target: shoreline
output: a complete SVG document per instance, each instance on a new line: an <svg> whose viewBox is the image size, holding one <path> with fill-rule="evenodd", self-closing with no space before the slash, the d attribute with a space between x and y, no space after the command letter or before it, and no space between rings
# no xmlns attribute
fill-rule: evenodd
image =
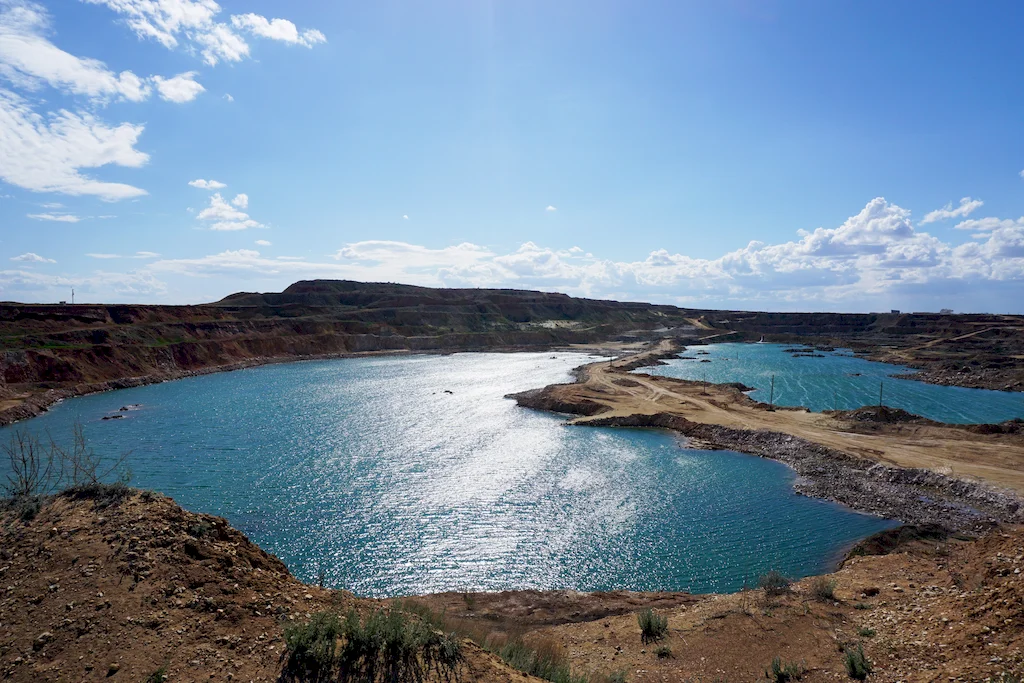
<svg viewBox="0 0 1024 683"><path fill-rule="evenodd" d="M523 407L574 416L568 425L663 428L681 434L691 447L728 450L776 460L790 466L797 474L793 489L799 494L837 502L856 511L909 524L937 524L958 532L983 533L1002 523L1024 523L1024 500L1019 493L985 480L971 481L925 468L885 463L795 434L761 425L771 420L739 427L700 421L699 415L688 414L688 403L704 403L719 413L728 413L732 406L740 414L735 421L741 422L760 413L768 417L768 406L748 398L738 386L706 385L711 394L705 400L703 383L629 373L633 369L655 365L681 351L679 342L662 342L658 346L627 358L589 364L574 371L574 382L508 395ZM777 407L772 414L783 424L785 414L831 420L833 416L809 413L806 409ZM934 430L956 430L956 426L934 423ZM680 399L672 406L661 405L667 395ZM721 423L731 421L715 414ZM1019 459L1024 463L1024 448Z"/></svg>
<svg viewBox="0 0 1024 683"><path fill-rule="evenodd" d="M613 350L610 346L599 344L587 345L578 349L564 344L552 344L544 347L511 345L477 349L453 348L431 349L397 349L305 355L258 357L223 365L209 366L197 369L119 378L104 381L78 384L72 387L49 389L20 398L20 403L0 409L0 427L8 426L43 414L56 404L68 399L99 393L144 386L223 372L230 372L275 364L376 357L422 355L449 355L457 353L483 353L560 352L595 353Z"/></svg>

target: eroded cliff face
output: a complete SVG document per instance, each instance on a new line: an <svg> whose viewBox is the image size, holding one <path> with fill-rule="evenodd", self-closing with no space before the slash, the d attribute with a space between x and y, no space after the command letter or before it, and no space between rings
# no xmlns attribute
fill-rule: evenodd
<svg viewBox="0 0 1024 683"><path fill-rule="evenodd" d="M74 395L274 361L389 352L441 352L508 349L534 349L604 340L623 334L644 335L692 330L681 308L578 299L559 294L505 290L441 290L393 285L319 281L295 284L282 294L237 294L216 304L197 306L44 305L0 304L0 409L0 424L34 415L54 401Z"/></svg>

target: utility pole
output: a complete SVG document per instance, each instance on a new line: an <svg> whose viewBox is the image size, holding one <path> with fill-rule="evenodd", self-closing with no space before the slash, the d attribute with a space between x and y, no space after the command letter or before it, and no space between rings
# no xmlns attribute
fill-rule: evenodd
<svg viewBox="0 0 1024 683"><path fill-rule="evenodd" d="M706 392L707 387L706 372L705 370L703 373L703 384L702 393L703 395L707 395L707 390Z"/></svg>
<svg viewBox="0 0 1024 683"><path fill-rule="evenodd" d="M71 294L71 301L72 305L74 305L74 301L75 293L73 288L72 287Z"/></svg>
<svg viewBox="0 0 1024 683"><path fill-rule="evenodd" d="M879 408L883 407L883 391L884 381L880 381L879 400Z"/></svg>
<svg viewBox="0 0 1024 683"><path fill-rule="evenodd" d="M837 396L837 392L835 389L834 391L834 411L838 412Z"/></svg>
<svg viewBox="0 0 1024 683"><path fill-rule="evenodd" d="M769 411L774 411L774 389L775 375L772 375L771 380L770 396L769 407Z"/></svg>

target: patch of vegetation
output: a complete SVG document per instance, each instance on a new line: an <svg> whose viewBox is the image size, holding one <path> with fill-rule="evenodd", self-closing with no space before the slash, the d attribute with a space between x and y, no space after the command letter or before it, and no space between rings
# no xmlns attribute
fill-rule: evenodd
<svg viewBox="0 0 1024 683"><path fill-rule="evenodd" d="M144 683L165 683L168 679L167 669L168 669L167 665L165 664L153 672L145 679Z"/></svg>
<svg viewBox="0 0 1024 683"><path fill-rule="evenodd" d="M189 526L187 530L188 534L196 538L202 538L208 535L212 531L213 527L209 524L205 522L198 522Z"/></svg>
<svg viewBox="0 0 1024 683"><path fill-rule="evenodd" d="M309 622L285 627L285 642L289 654L287 665L288 673L299 680L329 681L354 679L373 683L379 681L405 681L421 683L433 677L439 680L451 681L456 677L464 658L461 643L454 634L443 634L424 621L398 609L383 609L361 618L356 610L351 610L344 619L334 612L321 612L313 615Z"/></svg>
<svg viewBox="0 0 1024 683"><path fill-rule="evenodd" d="M331 673L335 667L338 641L344 633L342 621L337 614L329 612L320 612L312 615L311 621L304 624L288 625L283 632L289 656L288 667L295 673L301 673L309 676L314 680Z"/></svg>
<svg viewBox="0 0 1024 683"><path fill-rule="evenodd" d="M868 627L860 627L858 630L858 635L862 637L869 638L873 638L877 633L875 629Z"/></svg>
<svg viewBox="0 0 1024 683"><path fill-rule="evenodd" d="M660 659L671 658L673 657L672 649L667 646L659 646L655 651L656 656Z"/></svg>
<svg viewBox="0 0 1024 683"><path fill-rule="evenodd" d="M535 676L554 683L589 683L586 676L573 674L569 663L560 647L553 641L548 640L528 642L521 638L514 638L505 644L498 652L501 659L514 668L527 674Z"/></svg>
<svg viewBox="0 0 1024 683"><path fill-rule="evenodd" d="M863 602L859 602L854 604L854 608L860 610L868 610L872 609L872 605Z"/></svg>
<svg viewBox="0 0 1024 683"><path fill-rule="evenodd" d="M759 577L758 582L758 587L762 589L767 597L776 597L782 595L790 591L791 581L779 572L775 570L771 570L766 574Z"/></svg>
<svg viewBox="0 0 1024 683"><path fill-rule="evenodd" d="M0 447L0 459L7 461L6 481L2 486L4 497L3 507L14 511L24 521L33 519L48 498L59 495L75 499L90 499L100 508L118 503L133 492L128 486L131 475L126 463L129 453L113 458L105 458L97 454L88 446L82 425L76 422L73 429L71 446L63 446L49 437L47 441L24 430L19 430L12 434L8 442Z"/></svg>
<svg viewBox="0 0 1024 683"><path fill-rule="evenodd" d="M804 673L804 665L791 662L785 662L779 657L775 657L765 672L767 679L775 683L785 683L800 680Z"/></svg>
<svg viewBox="0 0 1024 683"><path fill-rule="evenodd" d="M604 683L626 683L627 679L627 675L625 671L618 671L610 674L605 677Z"/></svg>
<svg viewBox="0 0 1024 683"><path fill-rule="evenodd" d="M812 582L811 589L811 595L817 600L824 602L833 602L836 600L835 593L835 589L837 586L837 580L824 577L818 577Z"/></svg>
<svg viewBox="0 0 1024 683"><path fill-rule="evenodd" d="M870 660L865 656L862 645L859 642L856 646L848 645L845 648L844 664L847 672L850 677L857 680L864 680L873 670Z"/></svg>
<svg viewBox="0 0 1024 683"><path fill-rule="evenodd" d="M641 639L643 644L661 641L666 637L668 630L668 621L667 616L661 615L649 608L640 612L637 616L638 621L641 631Z"/></svg>
<svg viewBox="0 0 1024 683"><path fill-rule="evenodd" d="M560 644L553 639L536 636L510 635L495 630L492 624L481 624L478 620L449 618L444 614L438 614L425 605L412 600L395 602L394 608L414 615L437 630L455 633L461 638L468 638L487 651L498 656L508 665L525 673L558 683L588 683L588 676L573 673L569 662Z"/></svg>

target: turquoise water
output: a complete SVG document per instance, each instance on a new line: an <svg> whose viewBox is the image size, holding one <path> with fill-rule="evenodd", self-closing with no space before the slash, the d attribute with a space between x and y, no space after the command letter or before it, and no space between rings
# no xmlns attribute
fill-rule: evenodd
<svg viewBox="0 0 1024 683"><path fill-rule="evenodd" d="M914 380L894 378L890 375L916 372L910 368L855 358L848 349L838 349L834 352L820 352L824 357L796 357L783 351L800 345L724 343L689 347L680 355L693 356L695 360L669 359L667 365L638 369L637 372L715 383L740 382L757 390L748 394L754 399L768 403L770 396L771 377L775 377L774 404L784 406L804 406L814 411L838 409L843 410L878 404L881 384L883 405L900 408L934 420L950 423L993 423L1024 416L1024 394L1019 393L934 385ZM709 355L697 355L704 350Z"/></svg>
<svg viewBox="0 0 1024 683"><path fill-rule="evenodd" d="M891 525L887 522L792 493L793 471L778 463L736 453L682 450L672 434L658 431L564 426L563 418L520 408L504 394L568 380L568 371L588 359L579 353L520 353L350 359L269 366L72 399L20 426L65 440L76 418L99 453L132 449L133 484L171 495L186 508L224 516L264 548L280 556L301 579L315 580L322 570L328 584L366 595L387 596L449 590L540 588L721 591L738 589L772 567L797 577L823 571L846 544ZM100 419L126 404L142 404L121 420Z"/></svg>

